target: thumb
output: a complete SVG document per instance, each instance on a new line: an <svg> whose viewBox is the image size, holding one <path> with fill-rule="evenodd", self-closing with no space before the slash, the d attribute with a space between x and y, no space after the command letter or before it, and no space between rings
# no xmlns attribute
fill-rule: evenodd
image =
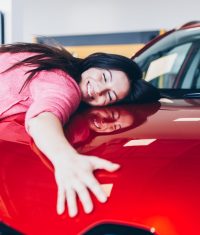
<svg viewBox="0 0 200 235"><path fill-rule="evenodd" d="M90 161L92 165L94 170L99 169L103 169L110 172L113 172L119 169L120 167L120 165L116 163L114 163L110 161L96 157L92 157L91 156Z"/></svg>

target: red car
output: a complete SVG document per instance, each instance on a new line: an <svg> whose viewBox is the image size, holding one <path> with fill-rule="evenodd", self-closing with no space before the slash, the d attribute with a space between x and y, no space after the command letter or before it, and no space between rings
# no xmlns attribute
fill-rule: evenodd
<svg viewBox="0 0 200 235"><path fill-rule="evenodd" d="M52 166L45 157L41 154L25 132L23 125L24 115L20 114L1 121L0 126L0 221L0 234L57 235L144 235L152 234L163 235L197 235L200 215L200 189L199 185L200 177L200 23L193 23L171 31L155 39L147 45L133 57L143 70L144 78L159 88L163 97L161 101L153 104L133 105L117 105L105 108L91 108L78 111L65 128L66 137L78 151L86 154L98 156L121 164L121 169L114 173L99 171L95 174L109 196L108 202L101 204L93 197L95 208L91 214L86 215L79 204L79 215L72 219L68 216L67 212L60 216L56 215L56 197L57 191Z"/></svg>

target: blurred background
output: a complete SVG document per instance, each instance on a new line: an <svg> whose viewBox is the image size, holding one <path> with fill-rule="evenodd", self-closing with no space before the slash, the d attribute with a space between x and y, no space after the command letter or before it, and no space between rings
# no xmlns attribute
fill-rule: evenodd
<svg viewBox="0 0 200 235"><path fill-rule="evenodd" d="M179 0L167 0L169 1L158 0L82 0L0 0L1 22L1 43L26 42L33 42L38 41L38 37L42 43L44 38L52 42L57 40L69 47L88 46L92 45L92 49L87 47L87 52L93 52L93 50L109 50L100 46L108 44L123 45L126 52L117 51L115 46L109 52L114 52L123 53L129 56L130 44L137 44L135 50L137 50L144 44L153 37L169 29L180 26L188 21L199 20L200 0L194 0L187 1ZM85 56L85 54L78 49L70 48L73 53L78 56ZM99 45L101 48L93 48L94 45ZM104 38L100 37L103 33ZM87 37L79 37L85 35ZM130 53L133 53L133 49Z"/></svg>

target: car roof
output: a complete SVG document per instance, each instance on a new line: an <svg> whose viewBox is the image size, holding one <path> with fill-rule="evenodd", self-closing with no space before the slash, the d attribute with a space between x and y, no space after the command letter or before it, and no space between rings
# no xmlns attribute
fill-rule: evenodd
<svg viewBox="0 0 200 235"><path fill-rule="evenodd" d="M185 23L179 27L181 28L179 29L189 28L196 27L200 27L200 21L190 21L186 23Z"/></svg>

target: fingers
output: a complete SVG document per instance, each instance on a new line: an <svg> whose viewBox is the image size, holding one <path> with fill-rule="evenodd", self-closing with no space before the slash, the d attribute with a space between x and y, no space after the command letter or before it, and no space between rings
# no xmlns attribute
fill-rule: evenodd
<svg viewBox="0 0 200 235"><path fill-rule="evenodd" d="M76 158L77 163L71 165L66 173L65 168L57 169L56 174L56 180L58 187L57 209L57 213L60 214L64 213L65 209L65 201L67 201L68 212L70 217L76 216L78 212L77 201L77 197L79 198L85 212L86 213L90 213L93 209L93 205L89 191L90 190L100 202L107 202L107 197L100 184L93 175L93 171L97 169L104 169L110 172L116 171L121 166L118 164L116 164L104 159L101 159L97 157L90 157L88 158Z"/></svg>
<svg viewBox="0 0 200 235"><path fill-rule="evenodd" d="M65 209L65 192L63 188L59 187L58 188L57 203L57 212L59 215L63 213Z"/></svg>
<svg viewBox="0 0 200 235"><path fill-rule="evenodd" d="M85 184L96 197L99 201L103 203L107 201L107 197L105 192L103 190L101 186L94 176L92 174L88 174L83 177L84 181Z"/></svg>
<svg viewBox="0 0 200 235"><path fill-rule="evenodd" d="M115 163L113 163L107 160L96 157L90 157L90 162L92 163L93 167L94 170L99 169L103 169L107 171L112 172L118 170L120 167L120 165Z"/></svg>
<svg viewBox="0 0 200 235"><path fill-rule="evenodd" d="M77 215L78 211L77 204L76 193L80 200L82 205L85 212L85 213L89 213L93 210L93 206L92 201L90 197L89 193L87 189L82 183L78 182L75 186L73 190L73 188L69 188L65 191L59 189L58 191L57 208L57 212L60 216L63 212L64 214L65 206L65 198L67 202L68 212L68 213L70 217L74 217Z"/></svg>
<svg viewBox="0 0 200 235"><path fill-rule="evenodd" d="M86 187L81 183L77 181L74 185L74 188L69 188L65 190L67 191L59 190L58 193L57 208L57 212L58 214L62 214L64 212L65 208L65 198L66 198L69 216L71 217L75 217L76 216L78 212L76 196L76 192L80 200L82 205L85 212L86 213L90 213L93 209L93 204L88 191Z"/></svg>
<svg viewBox="0 0 200 235"><path fill-rule="evenodd" d="M77 206L76 195L75 191L71 188L70 188L66 190L66 197L67 201L68 211L70 217L75 217L77 215L78 211Z"/></svg>
<svg viewBox="0 0 200 235"><path fill-rule="evenodd" d="M89 193L87 188L86 187L83 183L78 182L74 185L74 189L75 189L80 200L82 205L85 212L86 213L90 213L93 209L93 204Z"/></svg>
<svg viewBox="0 0 200 235"><path fill-rule="evenodd" d="M73 182L73 187L74 191L72 190L73 191L73 195L70 196L69 194L70 190L67 190L66 196L68 205L69 214L72 218L73 217L77 214L77 208L75 191L77 194L78 198L79 198L85 212L86 213L90 213L93 209L93 204L88 189L93 193L100 202L106 202L107 198L105 193L101 187L99 183L94 177L92 174L84 174L86 175L82 175L82 177L81 181L77 180Z"/></svg>
<svg viewBox="0 0 200 235"><path fill-rule="evenodd" d="M93 193L100 202L106 202L107 198L105 193L102 189L99 183L94 177L93 175L86 175L82 177L82 182L78 180L74 180L73 183L73 189L72 187L68 187L64 190L61 188L58 189L57 209L57 213L60 214L64 213L65 207L65 199L67 202L68 212L70 217L74 217L78 214L77 202L76 193L78 197L79 198L85 212L86 213L90 213L93 209L93 204L88 189Z"/></svg>

